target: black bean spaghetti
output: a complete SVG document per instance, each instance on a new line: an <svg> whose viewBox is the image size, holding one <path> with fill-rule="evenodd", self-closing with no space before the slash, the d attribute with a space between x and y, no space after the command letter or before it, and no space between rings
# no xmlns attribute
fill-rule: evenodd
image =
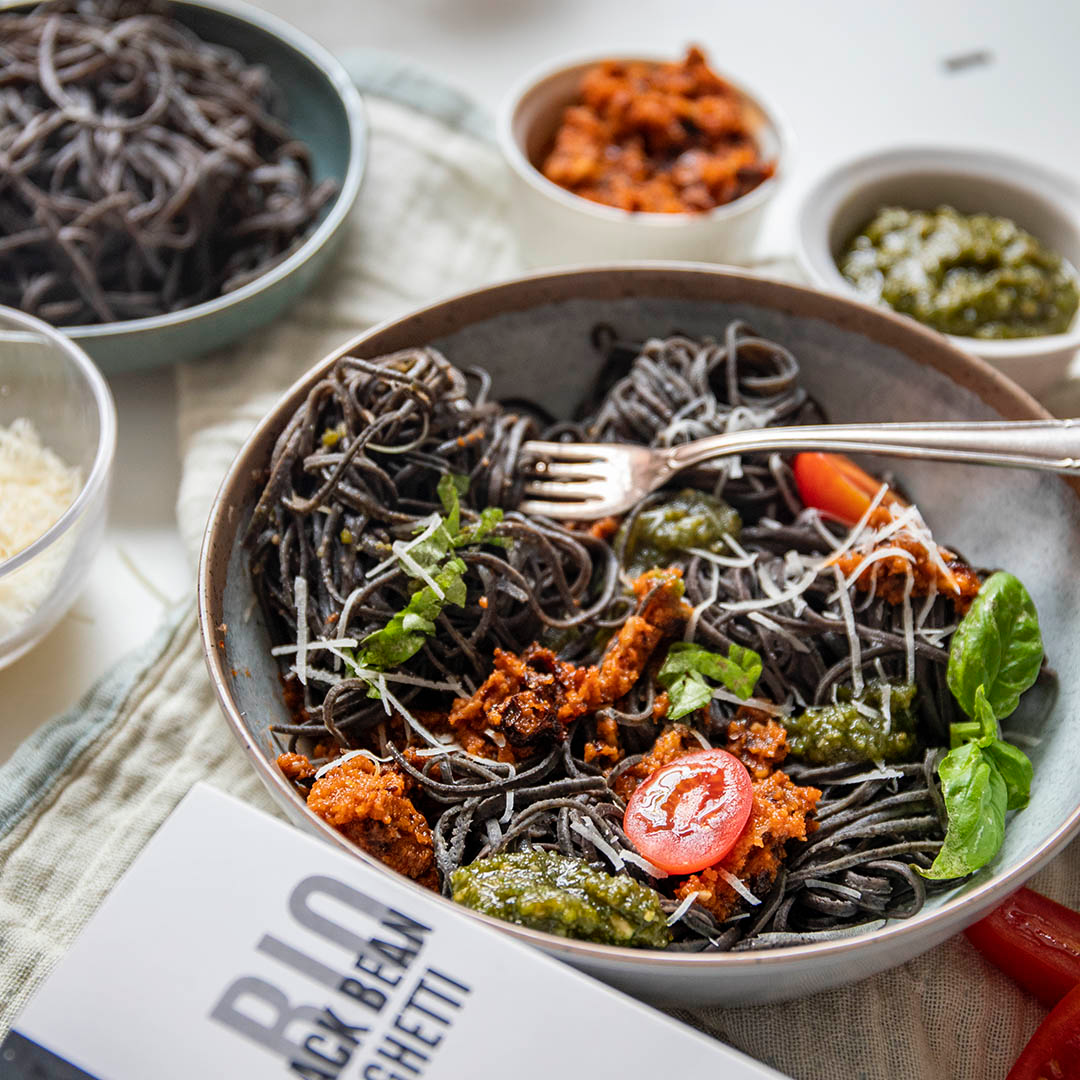
<svg viewBox="0 0 1080 1080"><path fill-rule="evenodd" d="M288 254L310 229L337 185L312 182L309 150L281 123L281 99L265 68L248 65L236 53L200 39L168 15L167 7L111 0L50 4L0 14L0 301L61 326L127 320L184 309L245 285Z"/></svg>
<svg viewBox="0 0 1080 1080"><path fill-rule="evenodd" d="M502 853L543 849L631 878L659 893L678 950L743 950L829 939L917 913L934 883L920 876L942 848L947 819L936 770L957 711L944 676L960 600L935 582L974 573L934 543L915 507L902 503L875 526L870 512L852 529L802 505L789 462L769 453L718 462L689 479L713 501L723 499L742 515L741 530L718 543L684 542L663 552L664 571L628 572L638 522L672 495L651 495L620 521L580 530L519 514L523 442L541 433L536 419L493 402L486 373L460 370L432 349L414 349L373 360L344 357L312 389L278 440L247 538L253 574L294 693L296 723L276 726L282 766L315 811L390 865L450 895L457 872ZM823 413L798 384L799 364L790 352L734 322L716 342L677 336L629 347L600 331L608 363L582 419L549 427L544 437L670 444L737 427L820 421ZM696 873L668 874L641 854L624 827L627 799L656 769L702 747L728 749L750 770L755 802L739 858ZM703 702L675 717L675 689L659 664L676 639L722 654L739 649L761 661L753 697L709 686ZM801 725L819 723L831 707L903 751L872 751L822 764L798 749ZM372 646L393 630L393 662Z"/></svg>

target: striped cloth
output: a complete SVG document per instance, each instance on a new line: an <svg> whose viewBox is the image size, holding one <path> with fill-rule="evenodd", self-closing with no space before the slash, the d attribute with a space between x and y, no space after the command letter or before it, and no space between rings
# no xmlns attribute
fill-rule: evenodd
<svg viewBox="0 0 1080 1080"><path fill-rule="evenodd" d="M367 93L372 136L369 176L343 254L314 292L286 318L234 349L178 369L183 479L177 507L181 531L194 559L211 500L229 463L253 424L308 364L357 331L441 295L513 274L519 265L503 212L508 198L502 164L487 135L487 119L462 98L414 73L367 55L352 64L358 82ZM155 829L196 780L203 779L275 813L219 714L204 670L193 609L178 609L144 647L115 668L74 709L37 732L0 771L0 1036ZM1004 1074L1044 1012L1037 1003L988 965L961 937L917 960L855 986L778 1006L680 1011L674 1014L794 1077L821 1080L933 1077L979 1080ZM1080 907L1080 846L1075 845L1036 880L1039 888L1065 902Z"/></svg>

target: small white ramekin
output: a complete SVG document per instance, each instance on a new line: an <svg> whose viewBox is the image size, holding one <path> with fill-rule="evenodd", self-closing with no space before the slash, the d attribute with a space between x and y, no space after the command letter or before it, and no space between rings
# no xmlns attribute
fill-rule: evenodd
<svg viewBox="0 0 1080 1080"><path fill-rule="evenodd" d="M791 141L780 115L756 93L720 73L743 97L753 117L763 157L777 161L775 174L748 193L729 203L702 213L658 213L630 212L582 198L545 178L537 164L550 147L566 107L580 100L581 78L588 69L606 60L661 60L657 57L605 56L567 62L529 74L506 98L498 118L498 141L514 177L511 211L524 261L534 267L614 260L666 259L737 263L749 257L767 206L790 167Z"/></svg>
<svg viewBox="0 0 1080 1080"><path fill-rule="evenodd" d="M869 154L839 166L821 177L805 195L798 213L797 256L804 271L815 285L836 293L860 298L858 290L840 274L836 259L848 241L885 205L928 210L947 204L964 213L983 212L1010 218L1076 267L1080 267L1080 188L1068 179L1028 162L995 152L937 147L906 147ZM948 335L953 344L984 359L1033 394L1042 395L1065 376L1071 360L1080 346L1080 315L1066 333L1004 340L990 340Z"/></svg>

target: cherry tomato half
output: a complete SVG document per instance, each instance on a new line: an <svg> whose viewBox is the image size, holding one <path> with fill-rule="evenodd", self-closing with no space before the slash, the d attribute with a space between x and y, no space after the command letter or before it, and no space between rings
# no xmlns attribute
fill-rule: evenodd
<svg viewBox="0 0 1080 1080"><path fill-rule="evenodd" d="M793 465L796 483L803 502L849 524L855 524L866 511L882 485L881 481L869 475L850 459L842 455L817 452L804 452L796 455ZM883 504L903 502L890 490L882 500Z"/></svg>
<svg viewBox="0 0 1080 1080"><path fill-rule="evenodd" d="M650 774L630 797L624 817L624 830L638 852L657 866L671 873L691 873L713 865L730 851L745 827L752 808L753 795L750 777L743 763L725 750L713 749L688 754Z"/></svg>
<svg viewBox="0 0 1080 1080"><path fill-rule="evenodd" d="M1021 888L992 913L966 930L966 936L991 962L1049 1006L1053 1006L1080 982L1080 914L1030 889Z"/></svg>
<svg viewBox="0 0 1080 1080"><path fill-rule="evenodd" d="M1057 1004L1040 1025L1008 1074L1007 1080L1080 1080L1080 986L1076 986Z"/></svg>

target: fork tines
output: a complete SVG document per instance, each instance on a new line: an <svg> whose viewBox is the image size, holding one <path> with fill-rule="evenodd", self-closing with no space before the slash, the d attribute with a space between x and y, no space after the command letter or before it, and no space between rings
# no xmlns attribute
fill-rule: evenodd
<svg viewBox="0 0 1080 1080"><path fill-rule="evenodd" d="M522 456L526 464L526 482L523 493L530 499L521 504L520 509L526 513L551 517L576 518L602 516L601 501L610 495L609 473L611 456L609 448L601 445L535 441L529 441L522 446ZM596 506L594 514L587 511Z"/></svg>

